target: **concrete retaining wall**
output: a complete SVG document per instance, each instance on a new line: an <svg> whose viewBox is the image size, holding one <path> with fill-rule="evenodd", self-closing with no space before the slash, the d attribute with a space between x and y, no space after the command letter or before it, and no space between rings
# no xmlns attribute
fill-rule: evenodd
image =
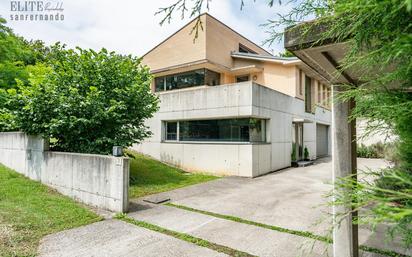
<svg viewBox="0 0 412 257"><path fill-rule="evenodd" d="M0 135L0 163L1 163L34 180L40 181L44 184L56 189L61 193L84 203L101 208L110 210L116 212L126 212L128 208L129 170L129 158L99 155L59 152L48 151L48 144L40 137L34 136L30 136L20 132L2 132Z"/></svg>

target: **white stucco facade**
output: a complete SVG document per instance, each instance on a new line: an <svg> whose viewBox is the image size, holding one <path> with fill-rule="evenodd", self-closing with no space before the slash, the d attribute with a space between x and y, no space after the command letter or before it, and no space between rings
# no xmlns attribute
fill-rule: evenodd
<svg viewBox="0 0 412 257"><path fill-rule="evenodd" d="M133 146L133 149L153 157L163 162L171 164L192 172L205 172L223 175L231 175L249 177L253 177L291 166L292 136L292 122L297 119L305 119L303 138L304 145L308 148L311 160L316 158L316 122L329 126L331 119L330 111L318 106L314 114L305 112L304 102L299 99L249 81L240 83L215 86L202 86L159 93L160 103L160 110L146 124L152 132L152 136L140 144ZM235 142L169 142L164 140L164 121L173 121L215 119L241 118L245 117L266 119L266 142L255 143Z"/></svg>

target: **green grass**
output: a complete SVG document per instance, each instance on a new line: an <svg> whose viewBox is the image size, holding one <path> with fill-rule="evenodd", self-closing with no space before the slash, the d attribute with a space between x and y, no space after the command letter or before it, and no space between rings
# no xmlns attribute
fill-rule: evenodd
<svg viewBox="0 0 412 257"><path fill-rule="evenodd" d="M257 222L249 220L244 219L239 217L221 214L193 208L181 205L170 203L166 203L165 205L185 210L211 216L236 222L255 226L280 232L285 233L291 234L303 237L310 238L315 240L324 242L329 244L333 243L332 238L318 235L308 231L302 231L289 229ZM407 255L406 255L389 250L381 249L376 248L363 245L360 245L359 248L361 250L391 257L412 257Z"/></svg>
<svg viewBox="0 0 412 257"><path fill-rule="evenodd" d="M189 234L178 232L171 230L149 223L131 218L124 214L119 214L115 217L118 219L135 225L141 227L173 237L203 247L205 247L218 252L224 253L230 256L241 257L255 257L257 256L244 252L225 246L213 243L209 241L189 235Z"/></svg>
<svg viewBox="0 0 412 257"><path fill-rule="evenodd" d="M89 210L67 197L61 195L55 191L40 183L28 179L12 170L5 167L0 164L0 256L35 256L40 239L45 235L101 220L101 218Z"/></svg>
<svg viewBox="0 0 412 257"><path fill-rule="evenodd" d="M175 189L212 180L219 177L205 174L193 173L187 173L182 170L165 164L144 155L128 150L127 154L130 158L130 187L129 194L130 198L135 198L157 193L168 191Z"/></svg>

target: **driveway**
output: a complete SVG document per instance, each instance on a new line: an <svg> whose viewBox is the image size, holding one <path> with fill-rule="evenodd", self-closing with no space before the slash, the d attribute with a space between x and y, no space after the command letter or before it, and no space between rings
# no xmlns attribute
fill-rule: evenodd
<svg viewBox="0 0 412 257"><path fill-rule="evenodd" d="M129 216L137 220L144 221L171 230L183 233L254 255L259 256L277 256L281 257L310 256L331 256L331 249L330 245L291 233L267 228L267 226L275 226L284 230L293 231L309 232L319 235L329 235L330 221L330 207L326 206L325 194L331 191L331 159L320 159L312 166L301 168L290 168L252 179L235 177L228 177L213 181L134 200ZM360 229L360 243L365 245L393 250L401 252L399 245L385 243L382 233L372 234L367 229ZM385 162L381 160L359 159L358 167L375 169L386 166ZM228 215L251 222L267 225L264 227L254 224L243 224L218 215ZM170 198L173 205L154 204L148 203L142 200L157 200ZM47 249L47 245L55 243L52 238L43 242L43 249ZM213 256L218 253L206 252L197 256ZM383 256L367 252L362 255L371 257ZM186 248L184 252L190 256L196 256L189 252L195 249ZM172 252L162 256L183 256L174 254L176 246ZM149 254L140 254L135 256L152 256ZM205 248L194 247L199 251ZM168 248L166 242L163 247ZM134 240L143 240L138 237ZM65 245L70 248L70 244Z"/></svg>

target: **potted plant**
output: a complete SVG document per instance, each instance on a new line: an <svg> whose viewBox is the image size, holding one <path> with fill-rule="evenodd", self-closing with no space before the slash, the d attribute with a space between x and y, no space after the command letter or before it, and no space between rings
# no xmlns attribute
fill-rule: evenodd
<svg viewBox="0 0 412 257"><path fill-rule="evenodd" d="M297 167L298 165L297 166L296 151L296 145L294 142L292 145L291 160L291 166L293 167Z"/></svg>
<svg viewBox="0 0 412 257"><path fill-rule="evenodd" d="M309 161L310 160L309 157L309 152L306 146L305 145L304 152L304 159L305 161Z"/></svg>

